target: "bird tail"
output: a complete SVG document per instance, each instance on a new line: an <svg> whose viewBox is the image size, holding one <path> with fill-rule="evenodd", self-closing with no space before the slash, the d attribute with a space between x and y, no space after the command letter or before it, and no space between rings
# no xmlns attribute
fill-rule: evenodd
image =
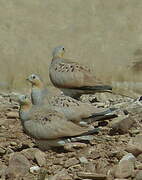
<svg viewBox="0 0 142 180"><path fill-rule="evenodd" d="M95 121L106 120L104 119L109 119L113 118L118 117L118 116L115 111L118 109L116 108L109 108L108 110L101 112L92 114L92 115L87 118L85 118L85 122L87 119L87 123L89 118L90 122L88 123L91 123Z"/></svg>
<svg viewBox="0 0 142 180"><path fill-rule="evenodd" d="M114 114L114 112L118 109L116 108L109 108L108 110L101 112L92 114L90 117L95 118L95 117L107 115Z"/></svg>
<svg viewBox="0 0 142 180"><path fill-rule="evenodd" d="M84 90L88 91L86 90L91 91L89 90L94 91L101 92L108 91L112 91L112 87L109 85L98 85L94 86L85 86L76 88L74 89Z"/></svg>
<svg viewBox="0 0 142 180"><path fill-rule="evenodd" d="M100 130L99 128L95 128L91 130L90 130L87 132L80 134L82 135L72 137L70 140L72 141L70 142L83 141L88 141L93 140L94 137L91 135L96 134L98 134Z"/></svg>

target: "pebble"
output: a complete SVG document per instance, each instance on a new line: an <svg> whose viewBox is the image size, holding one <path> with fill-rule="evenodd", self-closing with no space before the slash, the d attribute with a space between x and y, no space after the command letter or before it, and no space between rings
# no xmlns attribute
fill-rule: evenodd
<svg viewBox="0 0 142 180"><path fill-rule="evenodd" d="M106 180L107 177L105 176L107 175L94 173L88 172L79 172L77 173L78 177L85 179L83 178L88 178L94 180Z"/></svg>
<svg viewBox="0 0 142 180"><path fill-rule="evenodd" d="M6 154L4 153L7 151L4 151L6 150L0 147L0 155Z"/></svg>
<svg viewBox="0 0 142 180"><path fill-rule="evenodd" d="M10 141L10 145L15 146L17 146L17 143L12 141L11 143Z"/></svg>
<svg viewBox="0 0 142 180"><path fill-rule="evenodd" d="M34 166L30 167L30 173L34 174L38 174L40 171L40 167L38 166Z"/></svg>
<svg viewBox="0 0 142 180"><path fill-rule="evenodd" d="M71 166L73 166L80 163L79 162L76 158L71 158L69 159L65 162L64 167L67 168Z"/></svg>
<svg viewBox="0 0 142 180"><path fill-rule="evenodd" d="M127 144L126 151L133 154L135 156L137 156L142 153L142 134L138 134L138 135L130 139L129 143Z"/></svg>
<svg viewBox="0 0 142 180"><path fill-rule="evenodd" d="M142 170L141 170L137 173L136 178L136 180L142 180Z"/></svg>
<svg viewBox="0 0 142 180"><path fill-rule="evenodd" d="M15 177L26 176L24 175L28 174L30 168L30 164L27 158L20 153L19 152L15 152L17 153L14 153L10 156L9 163L8 167L7 172L8 177Z"/></svg>
<svg viewBox="0 0 142 180"><path fill-rule="evenodd" d="M133 154L129 153L127 155L123 156L123 157L120 161L118 165L116 166L114 174L116 178L125 178L129 177L133 174L135 165L135 160L136 162L135 156L134 158Z"/></svg>
<svg viewBox="0 0 142 180"><path fill-rule="evenodd" d="M142 154L140 154L137 156L137 160L142 163Z"/></svg>
<svg viewBox="0 0 142 180"><path fill-rule="evenodd" d="M68 143L64 145L64 149L68 151L74 151L76 149L87 147L87 144L83 143L75 142L77 143Z"/></svg>
<svg viewBox="0 0 142 180"><path fill-rule="evenodd" d="M79 159L80 163L84 163L82 164L88 163L88 160L84 157L79 157Z"/></svg>
<svg viewBox="0 0 142 180"><path fill-rule="evenodd" d="M62 170L56 174L52 176L48 177L48 180L74 180L72 178L64 168L63 170Z"/></svg>
<svg viewBox="0 0 142 180"><path fill-rule="evenodd" d="M7 118L19 118L19 113L17 112L11 112L13 111L9 112L6 114Z"/></svg>
<svg viewBox="0 0 142 180"><path fill-rule="evenodd" d="M134 121L133 118L129 117L129 115L125 116L120 116L116 118L115 118L109 123L109 127L113 129L115 132L126 133L128 132L130 128L133 124Z"/></svg>
<svg viewBox="0 0 142 180"><path fill-rule="evenodd" d="M29 149L25 149L20 152L26 157L26 158L30 160L34 160L35 158L35 152L39 149L33 148L27 148Z"/></svg>
<svg viewBox="0 0 142 180"><path fill-rule="evenodd" d="M35 158L39 166L45 166L46 164L46 154L43 152L39 150L36 152L35 153Z"/></svg>

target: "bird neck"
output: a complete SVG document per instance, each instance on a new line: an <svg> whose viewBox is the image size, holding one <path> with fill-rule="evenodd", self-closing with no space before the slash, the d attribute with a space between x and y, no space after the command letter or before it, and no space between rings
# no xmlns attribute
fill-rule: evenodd
<svg viewBox="0 0 142 180"><path fill-rule="evenodd" d="M51 64L54 65L54 64L64 62L64 59L61 57L53 57L52 60Z"/></svg>
<svg viewBox="0 0 142 180"><path fill-rule="evenodd" d="M30 113L29 113L32 108L32 103L27 104L21 105L20 104L19 116L22 122L22 123L27 120L29 119L29 117Z"/></svg>
<svg viewBox="0 0 142 180"><path fill-rule="evenodd" d="M30 104L24 104L20 106L20 111L24 112L28 112L32 107L32 103L28 103Z"/></svg>
<svg viewBox="0 0 142 180"><path fill-rule="evenodd" d="M35 106L36 105L42 104L43 100L43 95L44 97L43 92L45 90L37 87L33 87L32 90L31 94L32 102Z"/></svg>
<svg viewBox="0 0 142 180"><path fill-rule="evenodd" d="M41 89L45 88L44 87L44 85L42 81L39 81L35 82L32 86L32 88Z"/></svg>

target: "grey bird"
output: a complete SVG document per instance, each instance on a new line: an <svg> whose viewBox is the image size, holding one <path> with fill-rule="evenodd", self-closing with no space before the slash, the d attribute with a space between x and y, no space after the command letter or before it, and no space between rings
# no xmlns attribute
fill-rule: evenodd
<svg viewBox="0 0 142 180"><path fill-rule="evenodd" d="M75 62L73 62L68 59L63 58L65 50L66 49L62 46L59 46L54 49L52 54L53 56L51 64L49 68L49 73L50 79L54 86L60 88L63 92L65 95L70 96L75 98L79 98L82 94L88 94L98 92L111 91L112 89L113 88L109 85L104 85L93 75L88 67Z"/></svg>
<svg viewBox="0 0 142 180"><path fill-rule="evenodd" d="M62 95L54 96L53 94L49 93L48 88L46 88L43 82L39 76L35 74L31 74L27 79L32 85L31 91L31 95L32 103L35 105L43 105L43 104L47 105L53 110L55 110L64 114L67 119L77 123L83 124L86 120L86 122L92 118L94 120L92 121L99 120L106 118L111 118L116 117L116 115L113 109L97 108L92 105L88 103L84 103L72 98L68 96Z"/></svg>
<svg viewBox="0 0 142 180"><path fill-rule="evenodd" d="M75 142L81 140L92 140L93 138L92 134L97 133L95 132L99 130L97 128L95 129L90 130L89 128L83 127L80 126L70 121L67 121L65 116L61 113L49 109L45 106L34 106L28 96L24 95L20 95L18 98L19 104L20 104L19 115L25 133L31 137L34 138L37 144L41 149L46 150L50 147L64 146L66 144L71 142Z"/></svg>

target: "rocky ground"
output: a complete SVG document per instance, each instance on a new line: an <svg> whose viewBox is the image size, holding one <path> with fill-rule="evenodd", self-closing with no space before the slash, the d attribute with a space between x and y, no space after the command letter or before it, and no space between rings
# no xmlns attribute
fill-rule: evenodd
<svg viewBox="0 0 142 180"><path fill-rule="evenodd" d="M51 149L45 152L38 149L35 144L33 139L32 139L23 133L18 114L18 110L19 106L15 102L11 101L10 95L2 93L0 97L0 180L10 179L11 180L61 180L113 180L142 180L142 113L142 104L139 98L136 100L126 97L120 95L116 95L108 93L85 96L81 96L81 101L91 103L95 106L100 107L116 107L119 109L117 118L105 120L94 123L94 126L100 127L100 132L96 135L94 135L94 140L87 144L82 144L82 146L77 146L65 152L63 149Z"/></svg>

